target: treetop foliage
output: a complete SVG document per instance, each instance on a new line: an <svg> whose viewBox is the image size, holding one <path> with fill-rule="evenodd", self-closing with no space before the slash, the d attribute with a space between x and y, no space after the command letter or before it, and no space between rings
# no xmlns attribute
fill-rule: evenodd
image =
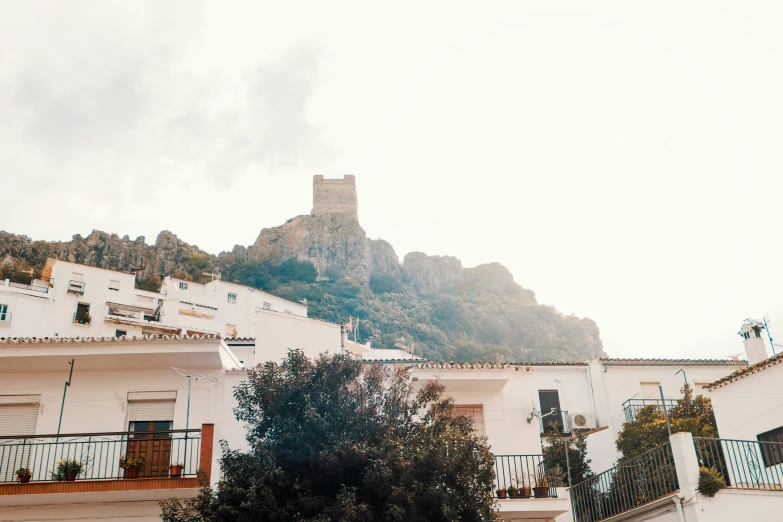
<svg viewBox="0 0 783 522"><path fill-rule="evenodd" d="M494 459L484 439L476 436L468 419L453 413L452 400L443 396L443 385L429 381L416 393L405 369L392 370L377 364L367 365L344 356L323 356L312 362L299 351L292 351L281 365L271 363L249 372L249 380L238 386L234 394L239 402L234 414L248 425L249 453L230 450L224 443L221 463L223 477L215 490L205 486L197 497L182 504L175 500L163 503L163 522L338 521L498 521L491 490L494 477Z"/></svg>
<svg viewBox="0 0 783 522"><path fill-rule="evenodd" d="M666 426L666 419L662 408L652 403L637 410L635 420L629 423L625 423L622 430L619 434L616 443L617 448L623 455L619 462L624 461L646 452L668 441L669 437ZM685 384L681 390L683 397L677 400L677 405L668 409L670 426L672 433L689 432L694 436L710 438L718 438L718 432L714 414L710 399L701 395L694 397L690 385Z"/></svg>

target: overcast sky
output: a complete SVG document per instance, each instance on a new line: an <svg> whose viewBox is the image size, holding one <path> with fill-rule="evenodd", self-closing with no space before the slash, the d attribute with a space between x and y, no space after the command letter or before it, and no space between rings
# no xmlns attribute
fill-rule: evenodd
<svg viewBox="0 0 783 522"><path fill-rule="evenodd" d="M783 190L783 39L780 32L783 2L690 2L309 2L3 2L0 20L0 113L1 229L38 239L61 240L96 229L153 240L163 228L212 253L253 243L260 229L310 211L312 174L357 176L360 221L370 237L390 240L401 259L409 251L458 256L466 267L495 260L509 267L519 283L562 312L595 319L610 356L651 357L723 357L743 351L737 332L743 318L770 314L772 331L783 337L780 219Z"/></svg>

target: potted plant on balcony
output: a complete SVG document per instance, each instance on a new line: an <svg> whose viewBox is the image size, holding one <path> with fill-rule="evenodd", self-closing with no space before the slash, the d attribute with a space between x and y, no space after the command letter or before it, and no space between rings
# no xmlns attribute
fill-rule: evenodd
<svg viewBox="0 0 783 522"><path fill-rule="evenodd" d="M537 471L535 477L535 486L531 489L533 489L534 498L548 498L549 494L549 485L548 480L544 473L540 471Z"/></svg>
<svg viewBox="0 0 783 522"><path fill-rule="evenodd" d="M507 493L506 489L502 488L500 488L496 490L496 492L498 499L505 499L507 494Z"/></svg>
<svg viewBox="0 0 783 522"><path fill-rule="evenodd" d="M170 467L170 476L176 478L181 477L183 470L184 467L182 463L175 463L177 464L172 464Z"/></svg>
<svg viewBox="0 0 783 522"><path fill-rule="evenodd" d="M120 457L119 463L119 467L125 470L124 478L129 479L134 479L139 477L139 473L144 469L146 460L144 456L127 456Z"/></svg>
<svg viewBox="0 0 783 522"><path fill-rule="evenodd" d="M531 494L531 490L530 485L525 483L524 477L521 477L518 472L516 476L516 481L518 486L519 492L519 498L530 498Z"/></svg>
<svg viewBox="0 0 783 522"><path fill-rule="evenodd" d="M507 490L507 491L509 498L518 498L519 494L519 491L517 487L512 483L512 484Z"/></svg>
<svg viewBox="0 0 783 522"><path fill-rule="evenodd" d="M17 480L21 483L29 483L31 479L32 475L31 471L27 468L19 468L15 473Z"/></svg>
<svg viewBox="0 0 783 522"><path fill-rule="evenodd" d="M61 481L75 481L83 466L83 463L74 459L64 458L58 462L56 471L53 474L54 480Z"/></svg>

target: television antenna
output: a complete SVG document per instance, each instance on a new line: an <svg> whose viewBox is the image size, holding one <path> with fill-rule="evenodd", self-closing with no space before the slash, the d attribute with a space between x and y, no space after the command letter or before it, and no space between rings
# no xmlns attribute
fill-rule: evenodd
<svg viewBox="0 0 783 522"><path fill-rule="evenodd" d="M773 354L773 356L776 355L775 347L783 348L783 345L774 343L771 334L768 324L772 321L769 317L769 313L763 317L764 327L767 333Z"/></svg>
<svg viewBox="0 0 783 522"><path fill-rule="evenodd" d="M186 416L186 431L189 427L189 417L191 393L191 380L208 380L212 382L215 389L219 384L219 375L209 376L186 370L173 367L170 367L179 375L188 378L188 392Z"/></svg>

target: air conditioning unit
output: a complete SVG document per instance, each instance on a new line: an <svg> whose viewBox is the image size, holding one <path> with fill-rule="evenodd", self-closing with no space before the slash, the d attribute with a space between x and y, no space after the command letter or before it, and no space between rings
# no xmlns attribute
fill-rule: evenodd
<svg viewBox="0 0 783 522"><path fill-rule="evenodd" d="M597 428L596 427L595 413L571 413L571 428L574 429L584 429L584 430Z"/></svg>

